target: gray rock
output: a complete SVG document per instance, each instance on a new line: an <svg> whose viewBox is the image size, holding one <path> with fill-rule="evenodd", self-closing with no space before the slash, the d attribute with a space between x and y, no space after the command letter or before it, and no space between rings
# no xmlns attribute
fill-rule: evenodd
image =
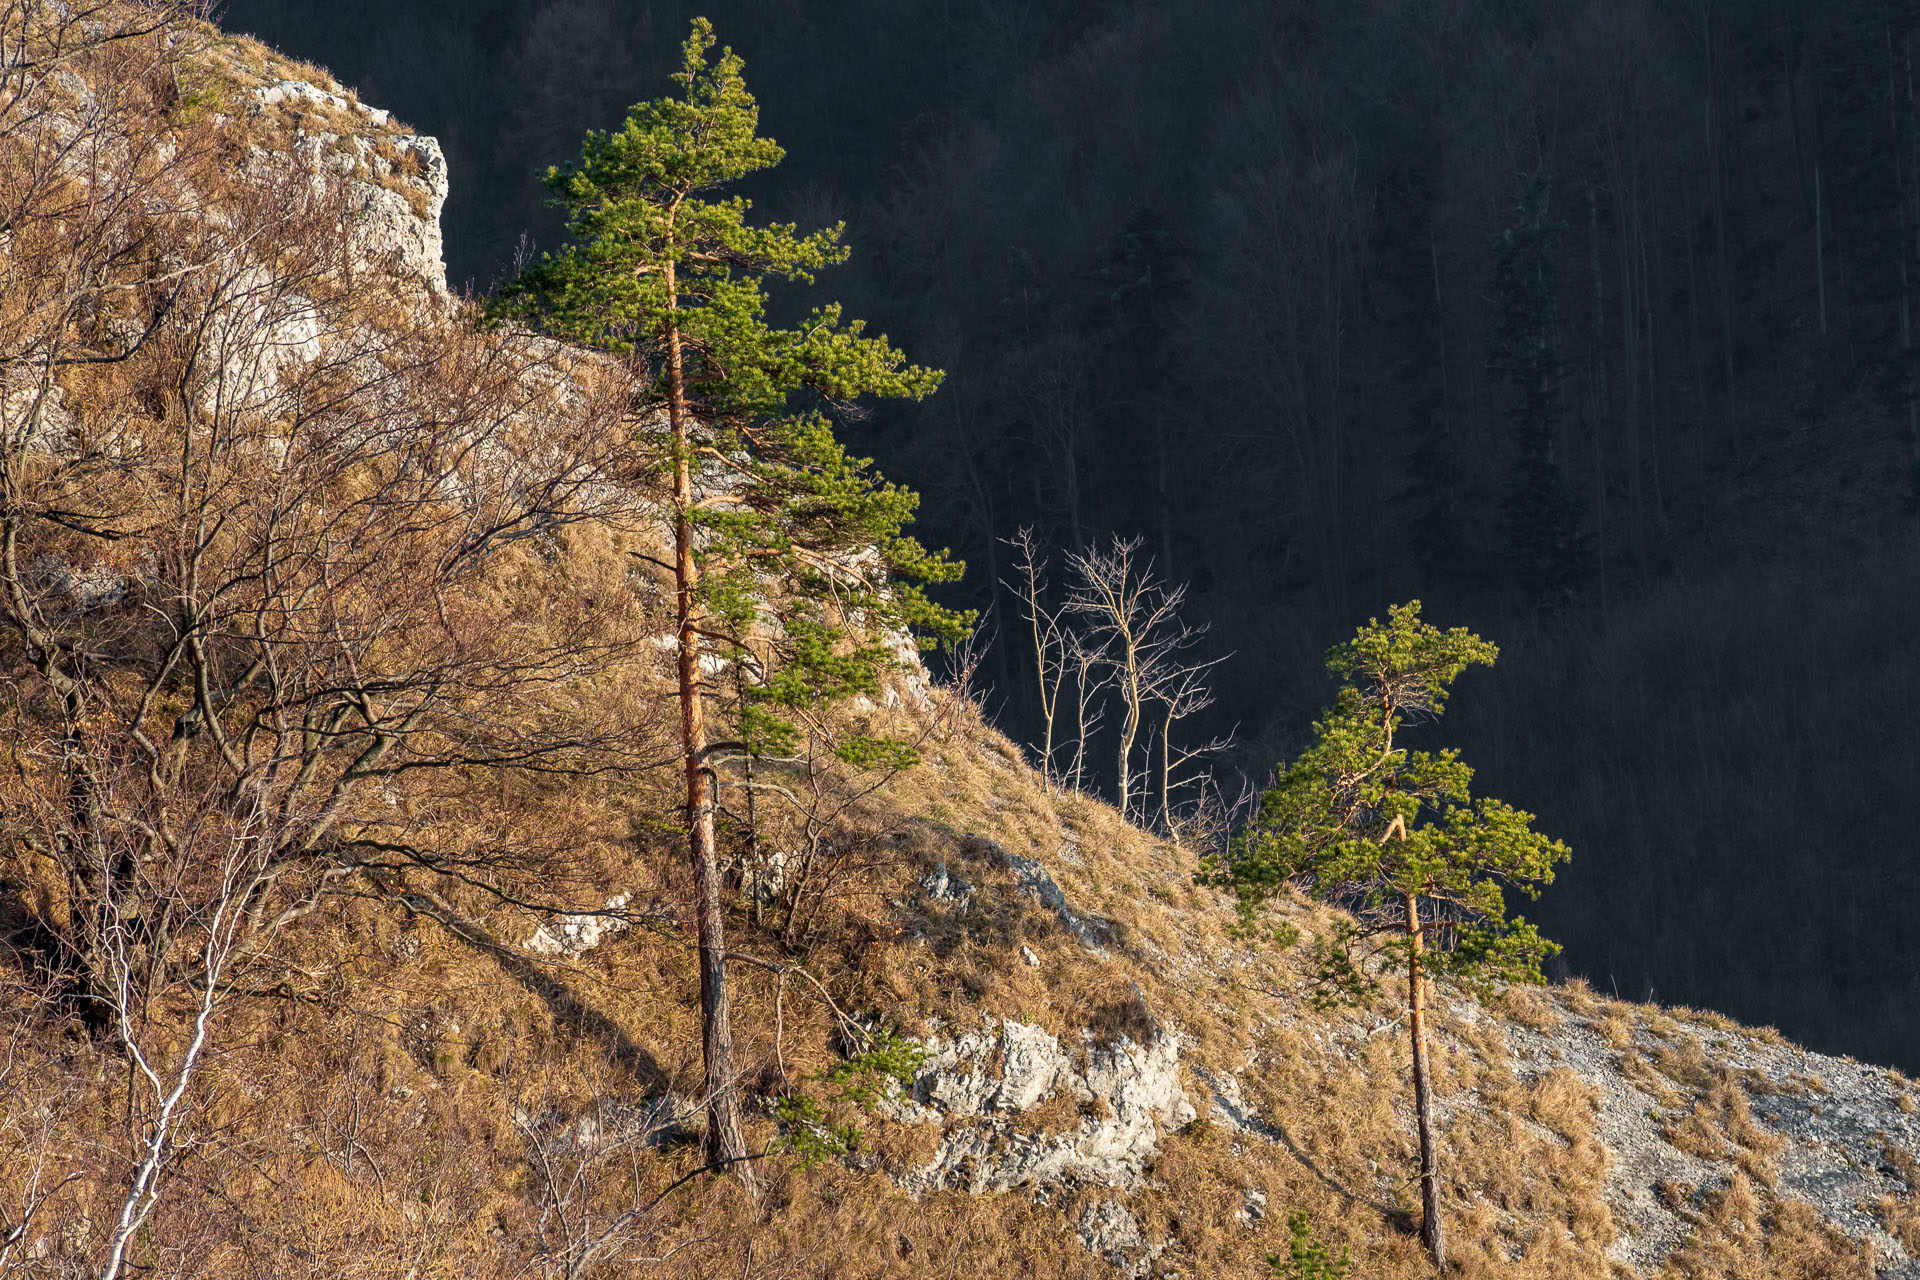
<svg viewBox="0 0 1920 1280"><path fill-rule="evenodd" d="M559 915L537 928L534 934L521 944L524 949L537 954L573 957L584 953L628 929L632 922L623 914L614 914L627 906L630 896L619 893L608 900L603 911Z"/></svg>
<svg viewBox="0 0 1920 1280"><path fill-rule="evenodd" d="M408 180L426 197L426 217L418 216L405 195L377 184L362 182L353 183L355 248L371 262L390 262L403 272L420 280L434 296L448 295L440 218L449 189L447 164L437 139L423 136L397 136L389 139L397 149L410 153L417 159L421 177Z"/></svg>
<svg viewBox="0 0 1920 1280"><path fill-rule="evenodd" d="M975 892L975 888L969 881L950 873L945 862L937 862L932 872L922 877L919 884L928 899L939 902L957 904L963 912Z"/></svg>
<svg viewBox="0 0 1920 1280"><path fill-rule="evenodd" d="M1743 1083L1756 1124L1785 1142L1772 1159L1779 1175L1775 1193L1782 1198L1804 1200L1847 1236L1871 1242L1882 1260L1881 1276L1920 1277L1920 1264L1862 1206L1881 1194L1906 1195L1906 1184L1887 1166L1883 1152L1888 1145L1920 1154L1920 1118L1897 1106L1906 1086L1889 1072L1853 1061L1814 1053L1785 1042L1769 1043L1746 1033L1685 1024L1679 1033L1700 1038L1708 1061L1731 1070ZM1706 1191L1725 1184L1736 1172L1733 1162L1701 1158L1674 1147L1662 1134L1668 1116L1658 1101L1621 1072L1621 1057L1587 1019L1560 1003L1561 1025L1546 1032L1500 1021L1513 1052L1515 1070L1529 1080L1564 1066L1599 1092L1597 1136L1610 1152L1605 1192L1620 1234L1611 1252L1637 1275L1651 1275L1691 1228L1661 1200L1658 1189L1665 1181ZM1632 1048L1649 1058L1666 1042L1644 1026L1636 1026ZM1456 1012L1486 1017L1469 1006L1456 1006Z"/></svg>
<svg viewBox="0 0 1920 1280"><path fill-rule="evenodd" d="M1136 1280L1149 1274L1156 1259L1167 1247L1165 1243L1150 1243L1142 1232L1135 1217L1125 1204L1117 1201L1098 1201L1089 1205L1082 1213L1076 1225L1078 1235L1083 1245L1091 1252L1106 1259L1124 1274Z"/></svg>
<svg viewBox="0 0 1920 1280"><path fill-rule="evenodd" d="M537 1114L516 1110L515 1125L548 1156L596 1157L614 1154L632 1148L655 1148L687 1141L705 1132L705 1108L697 1097L668 1093L635 1103L603 1098L596 1101L584 1112L573 1116L551 1111Z"/></svg>
<svg viewBox="0 0 1920 1280"><path fill-rule="evenodd" d="M1064 893L1042 863L1037 860L1014 854L997 843L975 833L967 837L963 844L968 852L1000 861L1014 873L1022 890L1056 915L1066 929L1090 952L1102 958L1108 958L1109 954L1103 945L1100 931L1093 919L1074 910L1068 902Z"/></svg>
<svg viewBox="0 0 1920 1280"><path fill-rule="evenodd" d="M418 174L401 180L425 201L425 216L416 213L407 195L375 182L353 181L350 202L356 253L370 264L389 264L420 281L434 299L448 298L440 220L450 186L444 151L434 137L389 133L384 140L397 151L411 156ZM354 102L307 82L285 80L253 89L254 113L289 102L359 117L375 130L386 130L390 124L389 112ZM315 172L329 167L352 173L370 149L358 138L352 155L338 147L339 135L302 130L294 140L294 157L306 168ZM372 162L386 176L385 161Z"/></svg>
<svg viewBox="0 0 1920 1280"><path fill-rule="evenodd" d="M1182 1128L1196 1115L1180 1083L1178 1034L1161 1031L1146 1045L1122 1036L1103 1046L1089 1036L1071 1052L1043 1028L1006 1020L997 1028L945 1038L936 1035L925 1041L926 1057L908 1095L887 1107L894 1119L909 1123L940 1123L947 1128L932 1158L924 1166L895 1175L897 1183L916 1192L961 1188L977 1193L1026 1186L1077 1184L1137 1188L1157 1151L1161 1127ZM1022 1131L1017 1118L1058 1097L1070 1102L1079 1113L1071 1125L1054 1132Z"/></svg>
<svg viewBox="0 0 1920 1280"><path fill-rule="evenodd" d="M1238 1075L1216 1074L1197 1067L1194 1072L1208 1087L1214 1097L1207 1117L1213 1122L1239 1133L1257 1137L1269 1142L1279 1141L1280 1131L1259 1118L1253 1106L1244 1099Z"/></svg>

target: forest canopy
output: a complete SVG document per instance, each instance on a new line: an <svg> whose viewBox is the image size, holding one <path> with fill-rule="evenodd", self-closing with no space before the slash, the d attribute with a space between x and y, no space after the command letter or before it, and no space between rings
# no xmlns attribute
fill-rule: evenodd
<svg viewBox="0 0 1920 1280"><path fill-rule="evenodd" d="M1890 806L1914 767L1905 727L1916 720L1915 351L1914 9L1888 0L1555 0L1549 3L1121 3L1021 6L942 0L813 6L737 0L699 6L746 56L791 161L755 195L773 216L815 226L845 219L856 254L833 293L949 378L925 405L883 409L849 443L925 494L920 528L975 567L953 604L1013 614L1005 538L1024 526L1064 552L1138 534L1222 655L1212 733L1237 725L1249 779L1296 750L1319 703L1319 647L1393 601L1414 596L1504 638L1502 680L1463 703L1452 729L1488 784L1585 852L1539 923L1566 944L1568 970L1626 994L1712 1004L1858 1055L1920 1063L1920 1025L1885 1018L1920 974L1877 901L1920 888ZM523 230L544 247L560 234L529 175L573 153L579 120L613 118L664 74L693 5L636 8L603 0L486 0L455 15L431 1L313 7L235 0L227 20L320 59L445 142L458 182L446 217L455 281L502 276ZM984 668L1009 727L1038 738L1023 656L1004 638ZM1801 889L1814 879L1838 887L1809 912Z"/></svg>

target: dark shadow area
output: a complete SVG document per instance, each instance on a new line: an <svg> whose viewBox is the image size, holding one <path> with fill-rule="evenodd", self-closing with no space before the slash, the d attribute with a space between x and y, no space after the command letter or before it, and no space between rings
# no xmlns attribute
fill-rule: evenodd
<svg viewBox="0 0 1920 1280"><path fill-rule="evenodd" d="M1270 1125L1273 1135L1295 1160L1328 1189L1352 1204L1363 1205L1372 1209L1397 1230L1409 1235L1417 1234L1419 1225L1416 1216L1410 1211L1394 1207L1352 1191L1329 1174L1300 1147L1284 1125Z"/></svg>
<svg viewBox="0 0 1920 1280"><path fill-rule="evenodd" d="M446 147L453 187L444 219L452 280L485 286L510 268L523 235L551 247L562 233L535 176L638 100L659 95L695 11L737 50L787 162L747 192L766 216L813 226L846 219L853 260L777 306L836 299L949 378L936 396L843 423L850 447L923 495L918 535L970 562L948 603L992 609L1001 634L979 674L1002 728L1036 741L1035 684L1001 539L1028 525L1055 555L1137 533L1167 578L1192 584L1188 620L1212 627L1197 657L1218 657L1215 709L1184 724L1195 742L1239 726L1224 790L1298 752L1328 697L1324 652L1402 599L1504 646L1500 666L1465 679L1445 730L1488 793L1533 812L1575 860L1530 916L1567 945L1566 969L1628 996L1719 1008L1819 1047L1920 1071L1920 949L1888 902L1912 901L1919 858L1897 815L1920 760L1920 344L1920 244L1912 234L1920 107L1889 89L1920 54L1920 8L1871 0L1398 4L1391 0L1132 0L1016 6L961 0L720 0L641 6L606 0L230 0L224 22L321 64ZM1089 755L1111 768L1113 715Z"/></svg>
<svg viewBox="0 0 1920 1280"><path fill-rule="evenodd" d="M474 923L461 917L425 894L399 894L396 900L413 914L435 921L460 941L489 956L507 975L545 1003L560 1024L580 1036L601 1042L649 1096L665 1093L672 1081L649 1049L633 1041L618 1025L579 999L563 981Z"/></svg>

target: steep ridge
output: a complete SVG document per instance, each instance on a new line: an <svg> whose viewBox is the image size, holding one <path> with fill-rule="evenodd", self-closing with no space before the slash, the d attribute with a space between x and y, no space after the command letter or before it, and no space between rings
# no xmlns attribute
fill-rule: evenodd
<svg viewBox="0 0 1920 1280"><path fill-rule="evenodd" d="M1194 884L1196 850L1138 830L1096 799L1048 788L960 690L930 680L909 650L886 698L850 712L913 737L925 760L850 807L832 842L787 842L757 863L739 853L737 1018L755 1144L772 1148L756 1191L724 1178L694 1181L699 1038L684 881L658 817L671 809L648 774L500 781L415 793L398 781L356 813L367 832L405 808L410 832L478 827L542 853L530 871L457 859L348 867L281 935L221 1016L213 1054L193 1082L186 1142L131 1256L152 1275L812 1275L1261 1276L1298 1212L1374 1277L1431 1275L1417 1246L1404 1030L1391 1004L1328 1015L1306 1000L1304 945L1276 951L1237 937L1228 901ZM1463 1276L1920 1276L1920 1086L1890 1071L1810 1053L1707 1012L1630 1004L1576 985L1475 996L1443 989L1434 1028L1447 1204ZM0 1078L0 1275L95 1274L142 1134L120 1046L48 1012L36 930L61 899L29 845L24 799L9 792L3 988L11 1035ZM445 287L436 222L448 179L439 151L319 72L195 26L193 58L225 85L216 123L240 138L239 187L337 182L358 272L377 273L405 304L364 323L427 330L468 323ZM549 579L522 565L488 589L604 599L645 585L594 570L632 544L580 533L539 543ZM254 329L241 366L290 386L338 340L294 311ZM141 590L141 564L52 564L74 611L108 610ZM592 368L532 344L514 349L520 375L574 406L593 403ZM919 1049L902 1079L835 1093L848 1065L884 1030ZM610 667L568 690L594 713L664 718ZM58 398L60 435L85 435L105 409L76 382ZM819 1165L777 1149L800 1130L844 1136ZM1282 909L1306 943L1333 925L1329 908L1295 901ZM647 511L643 494L624 507L609 472L593 479L584 508ZM776 904L805 875L823 884L809 916ZM555 414L554 402L529 396L514 422ZM812 1119L780 1106L798 1091L820 1098ZM76 77L69 119L85 119L90 88Z"/></svg>

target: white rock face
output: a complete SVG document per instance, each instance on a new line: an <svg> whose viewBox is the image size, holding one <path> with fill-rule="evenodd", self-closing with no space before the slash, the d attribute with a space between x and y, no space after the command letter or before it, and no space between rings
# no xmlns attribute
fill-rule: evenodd
<svg viewBox="0 0 1920 1280"><path fill-rule="evenodd" d="M932 871L919 880L920 888L929 900L956 905L963 913L975 892L975 886L959 876L949 872L946 863L938 862Z"/></svg>
<svg viewBox="0 0 1920 1280"><path fill-rule="evenodd" d="M54 455L63 455L72 451L76 419L64 406L64 389L57 385L48 385L23 373L16 373L11 376L0 375L0 429L11 448L14 441L23 441L28 450Z"/></svg>
<svg viewBox="0 0 1920 1280"><path fill-rule="evenodd" d="M449 188L447 166L443 151L435 138L414 136L391 139L395 148L416 158L421 175L408 181L426 189L427 216L417 216L405 195L373 183L355 182L353 186L356 220L354 230L356 244L372 261L391 257L405 273L420 279L436 295L448 294L440 219Z"/></svg>
<svg viewBox="0 0 1920 1280"><path fill-rule="evenodd" d="M1162 1031L1145 1045L1121 1036L1103 1047L1090 1036L1070 1051L1043 1028L1005 1019L998 1028L926 1041L927 1056L907 1098L890 1105L894 1118L911 1123L943 1123L951 1126L928 1164L895 1177L909 1190L965 1189L975 1193L1073 1182L1127 1190L1137 1187L1157 1151L1161 1127L1180 1129L1196 1117L1179 1079L1179 1034ZM1063 1097L1080 1111L1076 1124L1053 1132L1021 1132L1014 1121L1050 1100Z"/></svg>
<svg viewBox="0 0 1920 1280"><path fill-rule="evenodd" d="M1099 926L1093 919L1073 909L1063 892L1043 863L1038 860L1014 854L995 842L978 835L970 835L965 842L969 852L999 860L1011 870L1018 879L1022 891L1056 914L1064 928L1077 939L1086 950L1104 959L1110 955L1102 943Z"/></svg>
<svg viewBox="0 0 1920 1280"><path fill-rule="evenodd" d="M1123 1274L1137 1279L1149 1274L1156 1259L1166 1248L1165 1243L1150 1243L1141 1230L1137 1220L1124 1203L1116 1201L1100 1201L1087 1206L1076 1223L1077 1232L1082 1243L1089 1251L1108 1260Z"/></svg>
<svg viewBox="0 0 1920 1280"><path fill-rule="evenodd" d="M425 216L417 213L408 195L378 181L353 180L349 199L356 251L370 263L394 262L402 272L418 279L436 299L448 297L440 220L449 189L448 169L441 146L431 137L385 132L381 140L405 160L400 171L361 136L342 141L339 134L302 129L294 140L293 155L310 170L332 167L351 173L365 166L376 178L406 187L424 200ZM303 81L281 81L254 89L255 111L291 104L360 118L374 131L386 130L391 123L388 111L361 104Z"/></svg>
<svg viewBox="0 0 1920 1280"><path fill-rule="evenodd" d="M629 928L631 923L622 916L595 913L562 914L547 924L541 926L522 945L525 950L538 954L572 957L588 951ZM620 893L607 901L605 911L614 912L624 908L629 900L628 895Z"/></svg>

